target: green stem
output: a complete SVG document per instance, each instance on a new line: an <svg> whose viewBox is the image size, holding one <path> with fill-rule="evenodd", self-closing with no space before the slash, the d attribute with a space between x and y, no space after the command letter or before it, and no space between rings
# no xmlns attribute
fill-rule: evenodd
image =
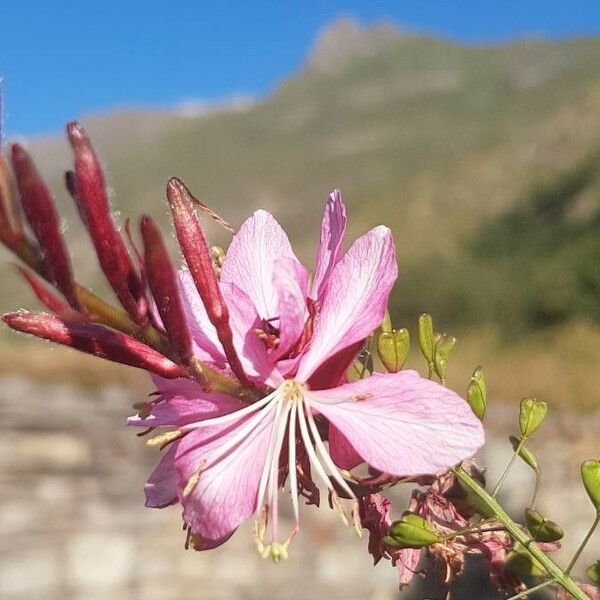
<svg viewBox="0 0 600 600"><path fill-rule="evenodd" d="M478 527L474 527L468 528L454 532L443 537L441 541L445 542L454 538L466 535L486 533L491 532L502 531L506 531L506 527L502 526L485 528Z"/></svg>
<svg viewBox="0 0 600 600"><path fill-rule="evenodd" d="M549 579L531 588L525 590L508 598L507 600L511 600L524 599L530 594L534 592L556 583L554 579Z"/></svg>
<svg viewBox="0 0 600 600"><path fill-rule="evenodd" d="M540 484L541 476L541 471L539 468L535 470L535 481L534 488L531 501L531 509L535 509L536 499L537 501L537 496Z"/></svg>
<svg viewBox="0 0 600 600"><path fill-rule="evenodd" d="M462 467L453 469L453 473L466 488L475 495L478 499L505 527L513 539L522 544L530 555L539 562L549 575L554 580L577 600L589 600L588 596L584 593L570 577L539 548L532 538L527 535L510 517L495 499L490 496Z"/></svg>
<svg viewBox="0 0 600 600"><path fill-rule="evenodd" d="M598 511L595 519L590 529L584 538L574 555L566 569L565 574L569 574L574 566L586 545L600 521L600 511Z"/></svg>
<svg viewBox="0 0 600 600"><path fill-rule="evenodd" d="M521 450L524 445L526 440L525 435L521 439L510 460L493 490L491 496L495 498L500 489L501 486L507 476L509 472L516 460Z"/></svg>

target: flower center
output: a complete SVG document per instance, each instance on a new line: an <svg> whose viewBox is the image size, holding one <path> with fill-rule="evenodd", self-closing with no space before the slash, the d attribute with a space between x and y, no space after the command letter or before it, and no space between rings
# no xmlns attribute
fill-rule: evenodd
<svg viewBox="0 0 600 600"><path fill-rule="evenodd" d="M273 393L271 401L275 406L276 412L271 432L269 446L257 496L255 530L255 538L259 552L264 558L271 557L275 563L287 557L288 547L299 529L299 506L297 450L298 443L302 445L308 456L313 471L329 490L332 505L346 525L348 522L334 482L346 497L353 500L353 519L357 532L361 535L361 528L358 522L358 510L356 496L334 463L318 431L306 386L302 383L292 380L287 380ZM286 471L289 477L289 489L295 520L293 530L282 544L279 540L279 488L283 487ZM287 430L287 461L282 459L282 448ZM271 543L265 546L265 539L270 520L271 528Z"/></svg>

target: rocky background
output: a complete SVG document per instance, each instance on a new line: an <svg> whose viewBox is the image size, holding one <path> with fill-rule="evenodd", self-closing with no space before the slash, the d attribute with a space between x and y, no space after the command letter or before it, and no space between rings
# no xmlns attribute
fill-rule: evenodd
<svg viewBox="0 0 600 600"><path fill-rule="evenodd" d="M185 551L179 509L152 510L144 508L142 486L158 455L123 424L132 403L140 398L140 393L112 387L94 391L57 384L42 385L7 376L0 381L0 596L1 600L212 600L276 598L282 600L307 598L390 600L394 598L444 598L444 591L419 588L419 583L400 595L394 569L386 562L374 568L366 549L366 539L358 540L350 528L345 528L327 506L303 508L302 531L291 547L289 560L277 566L257 555L249 527L241 528L223 548L207 553ZM600 421L595 414L584 417L555 413L532 444L545 466L539 507L567 530L561 559L568 560L592 520L592 509L579 483L578 466L583 459L597 455ZM505 436L515 431L517 404L492 407L487 420L492 433L482 460L490 469L490 481L495 480L511 453ZM532 488L532 478L527 469L516 466L502 498L513 510L526 505ZM453 597L460 599L496 598L492 590L487 591L474 563L470 568L470 576ZM596 559L593 542L580 562L583 566ZM399 495L394 506L398 514L404 507L404 500Z"/></svg>

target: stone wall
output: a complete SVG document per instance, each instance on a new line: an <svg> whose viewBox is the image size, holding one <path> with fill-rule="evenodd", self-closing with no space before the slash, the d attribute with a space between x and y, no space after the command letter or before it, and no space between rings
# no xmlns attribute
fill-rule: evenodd
<svg viewBox="0 0 600 600"><path fill-rule="evenodd" d="M343 526L325 503L319 512L312 507L303 510L302 531L290 548L290 560L277 566L258 557L249 528L240 529L225 547L208 553L185 551L179 509L151 510L143 507L142 486L158 455L122 424L136 398L128 391L109 388L93 393L66 386L43 387L17 378L0 380L0 599L5 600L139 600L212 600L276 598L282 600L306 598L387 600L398 597L395 570L385 563L373 568L364 540L357 540L351 529ZM598 419L576 421L555 419L540 441L549 482L541 497L541 505L572 534L566 542L569 553L583 535L593 514L577 482L577 462L598 453ZM530 473L517 468L507 498L516 507L530 492ZM497 474L509 454L505 443L500 438L491 441L486 459ZM500 435L508 432L513 410L500 409L491 419ZM456 598L485 598L480 589ZM583 562L593 559L589 551ZM413 591L414 597L422 597L422 593Z"/></svg>

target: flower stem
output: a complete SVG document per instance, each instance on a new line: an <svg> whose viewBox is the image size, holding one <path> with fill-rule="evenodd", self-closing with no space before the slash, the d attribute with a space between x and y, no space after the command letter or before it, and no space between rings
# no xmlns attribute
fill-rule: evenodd
<svg viewBox="0 0 600 600"><path fill-rule="evenodd" d="M501 476L493 490L491 496L495 498L500 489L502 484L506 478L509 472L516 460L526 440L524 435L520 440L518 446L514 451L512 456L509 462L505 468Z"/></svg>
<svg viewBox="0 0 600 600"><path fill-rule="evenodd" d="M531 588L525 590L508 598L507 600L512 600L525 599L530 594L536 591L538 591L552 584L556 583L554 579L549 579Z"/></svg>
<svg viewBox="0 0 600 600"><path fill-rule="evenodd" d="M540 563L553 580L567 591L577 600L589 600L588 596L580 589L570 576L566 573L540 549L532 538L515 523L495 499L491 496L461 467L457 467L452 471L466 489L473 493L478 499L505 527L514 540L522 544L527 551L536 561Z"/></svg>
<svg viewBox="0 0 600 600"><path fill-rule="evenodd" d="M576 563L596 528L600 522L600 511L598 511L595 519L590 529L587 533L574 555L566 569L564 574L568 575Z"/></svg>

